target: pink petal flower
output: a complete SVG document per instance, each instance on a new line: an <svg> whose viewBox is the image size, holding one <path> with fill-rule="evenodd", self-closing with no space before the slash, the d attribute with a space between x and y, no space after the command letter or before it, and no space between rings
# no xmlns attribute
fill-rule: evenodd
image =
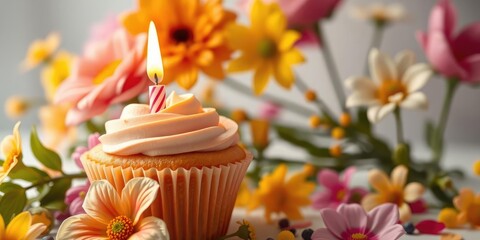
<svg viewBox="0 0 480 240"><path fill-rule="evenodd" d="M345 232L348 228L346 221L345 223L345 218L341 215L335 210L331 209L325 209L321 211L321 215L323 220L326 227L332 235L333 235L338 238L336 239L341 239L342 237L343 232Z"/></svg>
<svg viewBox="0 0 480 240"><path fill-rule="evenodd" d="M443 223L438 222L434 220L423 220L415 225L415 227L420 233L425 234L431 234L435 235L438 234L445 229L445 224Z"/></svg>
<svg viewBox="0 0 480 240"><path fill-rule="evenodd" d="M119 27L120 29L120 24L118 18L118 16L111 14L110 13L103 21L92 26L91 30L90 31L90 35L89 42L94 42L106 39L110 37Z"/></svg>
<svg viewBox="0 0 480 240"><path fill-rule="evenodd" d="M380 233L384 231L386 227L394 225L399 221L399 213L398 208L396 205L388 203L389 204L383 204L371 210L368 214L369 219L367 227L371 231L375 233Z"/></svg>
<svg viewBox="0 0 480 240"><path fill-rule="evenodd" d="M277 119L279 115L281 110L281 106L273 102L267 101L268 102L264 102L260 107L260 118L269 120L269 121Z"/></svg>
<svg viewBox="0 0 480 240"><path fill-rule="evenodd" d="M323 186L329 189L330 190L336 190L343 187L343 184L340 182L338 174L334 171L329 169L324 169L320 171L317 176L317 181Z"/></svg>
<svg viewBox="0 0 480 240"><path fill-rule="evenodd" d="M344 216L345 219L347 223L348 228L351 229L361 229L367 226L368 221L368 217L367 214L363 208L358 204L343 204L339 206L337 210L340 215Z"/></svg>
<svg viewBox="0 0 480 240"><path fill-rule="evenodd" d="M432 10L430 15L428 31L424 33L422 32L417 33L417 38L428 59L435 69L443 75L447 77L453 77L457 78L461 81L469 83L480 82L480 57L474 57L480 53L480 22L475 22L466 27L455 36L456 15L456 11L450 0L440 0Z"/></svg>
<svg viewBox="0 0 480 240"><path fill-rule="evenodd" d="M146 43L146 35L142 34L135 36L131 36L123 29L118 29L111 37L102 41L93 43L87 46L84 56L79 57L74 64L71 76L62 83L57 91L54 101L57 103L62 102L67 102L73 104L72 109L68 111L66 122L70 125L75 125L92 118L106 111L109 106L126 101L146 91L149 82L145 73L145 62L144 51Z"/></svg>

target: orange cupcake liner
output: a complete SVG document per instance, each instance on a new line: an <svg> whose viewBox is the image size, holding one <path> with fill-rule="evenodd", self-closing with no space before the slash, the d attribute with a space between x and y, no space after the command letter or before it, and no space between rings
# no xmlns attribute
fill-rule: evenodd
<svg viewBox="0 0 480 240"><path fill-rule="evenodd" d="M135 177L148 177L159 182L160 188L156 199L145 212L144 216L155 216L164 220L167 225L171 239L216 239L226 234L239 188L253 156L248 152L246 158L234 163L213 167L192 168L188 170L181 168L175 170L167 169L159 170L155 168L146 169L140 168L134 169L130 167L125 168L98 163L82 156L82 160L85 170L90 181L106 179L120 192L128 181Z"/></svg>

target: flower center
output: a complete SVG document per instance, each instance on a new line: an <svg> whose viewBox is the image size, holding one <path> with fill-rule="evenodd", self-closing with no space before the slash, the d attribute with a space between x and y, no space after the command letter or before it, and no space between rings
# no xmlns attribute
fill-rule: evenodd
<svg viewBox="0 0 480 240"><path fill-rule="evenodd" d="M134 232L134 228L132 220L125 216L119 216L110 221L107 227L107 233L106 231L109 240L127 240Z"/></svg>
<svg viewBox="0 0 480 240"><path fill-rule="evenodd" d="M385 80L387 81L383 81L377 90L376 95L382 104L386 104L391 102L389 98L394 95L398 93L402 93L403 95L403 99L407 94L406 88L404 85L401 81L393 80Z"/></svg>
<svg viewBox="0 0 480 240"><path fill-rule="evenodd" d="M184 27L181 27L176 29L171 32L171 38L177 43L185 43L190 41L193 37L192 31L188 28Z"/></svg>
<svg viewBox="0 0 480 240"><path fill-rule="evenodd" d="M262 56L264 58L270 58L275 56L277 52L277 47L274 41L273 41L269 39L262 39L257 46L257 50L261 57Z"/></svg>
<svg viewBox="0 0 480 240"><path fill-rule="evenodd" d="M96 85L98 85L102 83L109 77L113 74L118 66L123 61L121 60L116 60L107 65L93 80L93 84Z"/></svg>
<svg viewBox="0 0 480 240"><path fill-rule="evenodd" d="M351 235L350 239L353 240L368 240L368 238L365 234L361 233L355 233Z"/></svg>
<svg viewBox="0 0 480 240"><path fill-rule="evenodd" d="M388 196L388 198L387 202L393 203L397 205L397 206L401 206L403 203L404 202L403 193L402 191L393 191L395 192L391 192Z"/></svg>
<svg viewBox="0 0 480 240"><path fill-rule="evenodd" d="M337 200L341 201L342 200L343 200L346 194L346 191L343 189L338 191L337 192L336 196Z"/></svg>

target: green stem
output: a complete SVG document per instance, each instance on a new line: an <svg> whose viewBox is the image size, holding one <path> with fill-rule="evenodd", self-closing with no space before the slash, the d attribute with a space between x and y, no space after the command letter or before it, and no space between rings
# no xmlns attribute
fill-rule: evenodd
<svg viewBox="0 0 480 240"><path fill-rule="evenodd" d="M321 98L317 96L314 102L322 113L324 115L331 120L333 120L333 117L334 115L330 108L325 103ZM305 82L297 75L296 74L296 79L295 84L299 90L303 93L310 89L309 88Z"/></svg>
<svg viewBox="0 0 480 240"><path fill-rule="evenodd" d="M341 84L342 84L338 71L337 67L333 58L329 44L327 40L324 36L324 32L323 31L321 22L318 22L316 30L316 34L321 43L322 47L320 48L326 65L327 70L330 76L333 87L340 105L343 112L348 112L348 109L346 107L346 98Z"/></svg>
<svg viewBox="0 0 480 240"><path fill-rule="evenodd" d="M256 164L254 170L253 170L251 175L253 180L254 180L254 184L255 182L257 185L261 178L262 162L264 159L264 149L258 148L256 148L258 155L257 153Z"/></svg>
<svg viewBox="0 0 480 240"><path fill-rule="evenodd" d="M457 88L458 88L459 82L458 80L454 78L446 79L447 83L447 91L444 100L438 126L435 136L434 136L436 144L443 144L444 135L446 128L453 98ZM438 146L437 150L434 153L434 161L438 162L441 159L443 151L441 150L442 146Z"/></svg>
<svg viewBox="0 0 480 240"><path fill-rule="evenodd" d="M280 98L266 93L260 96L259 97L259 98L267 101L271 101L280 105L288 110L298 114L306 117L310 117L313 113L313 111L299 104L285 100L284 98ZM245 95L250 96L254 96L254 95L251 89L237 82L232 79L228 77L224 79L223 83L227 86Z"/></svg>
<svg viewBox="0 0 480 240"><path fill-rule="evenodd" d="M399 107L397 106L394 111L395 118L396 122L397 138L397 144L400 145L400 144L404 144L403 127L402 121L401 118L401 112Z"/></svg>
<svg viewBox="0 0 480 240"><path fill-rule="evenodd" d="M27 190L38 187L45 184L57 182L57 181L65 179L72 179L85 178L87 177L85 172L80 172L82 173L72 174L66 174L59 177L54 178L44 179L29 186L24 189Z"/></svg>

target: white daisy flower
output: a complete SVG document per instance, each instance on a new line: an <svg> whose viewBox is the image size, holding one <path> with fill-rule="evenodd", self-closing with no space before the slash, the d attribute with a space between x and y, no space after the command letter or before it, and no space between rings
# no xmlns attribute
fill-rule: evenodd
<svg viewBox="0 0 480 240"><path fill-rule="evenodd" d="M352 8L351 13L352 17L357 19L364 20L368 20L379 23L388 23L403 20L406 18L406 13L405 9L402 5L395 3L391 4L379 3L373 3L373 4L362 6L356 6Z"/></svg>
<svg viewBox="0 0 480 240"><path fill-rule="evenodd" d="M414 65L415 57L411 51L404 51L400 53L393 59L376 49L372 49L369 55L369 66L372 79L365 77L352 77L346 80L347 87L353 91L347 100L346 107L368 106L368 118L373 123L377 122L397 107L412 109L426 109L428 105L426 95L417 91L423 87L432 75L432 71L428 65L419 63Z"/></svg>

